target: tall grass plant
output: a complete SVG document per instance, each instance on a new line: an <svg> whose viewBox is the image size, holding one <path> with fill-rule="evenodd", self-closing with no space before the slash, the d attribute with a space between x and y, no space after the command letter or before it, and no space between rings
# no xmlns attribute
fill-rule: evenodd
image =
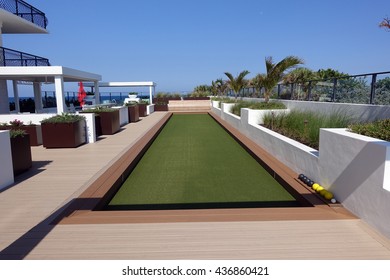
<svg viewBox="0 0 390 280"><path fill-rule="evenodd" d="M329 115L319 114L315 112L293 110L289 113L274 115L271 113L266 115L264 118L264 126L281 134L298 141L315 149L319 149L319 140L320 128L345 128L353 122L353 119L343 112L335 112Z"/></svg>

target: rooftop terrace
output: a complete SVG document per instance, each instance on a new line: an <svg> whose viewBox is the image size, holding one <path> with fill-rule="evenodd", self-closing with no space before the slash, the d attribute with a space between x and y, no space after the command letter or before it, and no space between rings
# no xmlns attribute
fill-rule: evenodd
<svg viewBox="0 0 390 280"><path fill-rule="evenodd" d="M196 210L192 212L174 211L164 212L164 221L161 217L161 212L138 211L132 222L90 223L63 223L54 225L50 223L98 177L104 173L123 153L127 151L167 114L167 112L156 112L138 122L125 125L120 133L107 136L93 144L83 145L76 149L46 149L41 146L32 148L34 162L33 168L25 174L18 177L16 183L8 189L0 193L0 259L7 259L390 259L390 242L359 219L342 215L333 209L319 208L315 212L312 208L300 210L306 212L298 218L289 208L283 211L266 209L264 213L250 209L237 212L227 209L211 211L207 210Z"/></svg>

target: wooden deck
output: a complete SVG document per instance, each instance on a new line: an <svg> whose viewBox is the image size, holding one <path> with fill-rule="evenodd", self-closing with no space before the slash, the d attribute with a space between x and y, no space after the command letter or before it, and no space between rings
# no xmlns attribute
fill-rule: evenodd
<svg viewBox="0 0 390 280"><path fill-rule="evenodd" d="M14 185L0 194L0 259L390 259L390 242L360 220L352 217L339 210L314 207L300 208L306 218L295 219L294 213L286 210L289 218L280 219L280 209L267 209L260 214L254 209L248 209L235 212L229 209L222 209L212 212L205 210L194 210L191 215L184 211L156 212L139 211L137 221L116 222L116 216L108 217L110 223L92 223L85 219L80 223L73 223L50 224L54 220L101 175L105 173L109 168L156 124L168 113L157 112L136 123L126 125L121 132L111 136L106 136L94 144L84 145L76 149L45 149L41 147L32 147L33 167L28 173L18 177ZM181 216L173 223L169 216Z"/></svg>

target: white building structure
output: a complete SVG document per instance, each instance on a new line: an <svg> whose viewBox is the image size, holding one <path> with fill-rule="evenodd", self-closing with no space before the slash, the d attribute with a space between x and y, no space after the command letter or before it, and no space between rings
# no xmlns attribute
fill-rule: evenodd
<svg viewBox="0 0 390 280"><path fill-rule="evenodd" d="M99 92L99 86L100 88L109 87L149 87L149 104L152 104L153 97L155 93L155 88L157 84L155 82L151 81L147 81L145 82L99 82L97 87L96 83L84 83L85 88L86 87L91 87L92 92L95 92L95 99L96 97L96 92Z"/></svg>
<svg viewBox="0 0 390 280"><path fill-rule="evenodd" d="M60 66L50 66L48 59L3 47L2 42L2 34L47 34L46 26L48 21L44 13L24 1L12 0L5 0L0 2L0 114L9 114L9 100L8 85L7 81L12 81L13 85L13 93L15 100L16 111L20 112L19 104L18 83L21 81L33 84L34 97L36 112L42 112L41 83L54 83L55 85L57 108L57 114L68 111L65 104L64 87L64 83L69 82L91 82L96 85L101 79L100 75ZM99 101L98 86L95 97Z"/></svg>

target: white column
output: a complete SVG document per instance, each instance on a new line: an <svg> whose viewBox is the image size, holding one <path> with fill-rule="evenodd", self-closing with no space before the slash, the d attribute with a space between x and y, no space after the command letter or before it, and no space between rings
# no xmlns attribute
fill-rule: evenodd
<svg viewBox="0 0 390 280"><path fill-rule="evenodd" d="M36 112L40 112L43 109L42 100L41 83L37 82L34 82L33 85L34 96L35 108Z"/></svg>
<svg viewBox="0 0 390 280"><path fill-rule="evenodd" d="M95 103L98 104L100 103L100 96L99 87L99 83L98 81L94 81L94 86L95 90L94 95L95 93Z"/></svg>
<svg viewBox="0 0 390 280"><path fill-rule="evenodd" d="M9 108L8 89L7 84L7 80L0 80L0 114L8 114L10 113Z"/></svg>
<svg viewBox="0 0 390 280"><path fill-rule="evenodd" d="M64 95L64 84L63 77L61 76L56 76L55 79L55 87L56 97L57 109L57 113L60 114L67 111L66 108L65 100Z"/></svg>
<svg viewBox="0 0 390 280"><path fill-rule="evenodd" d="M13 90L14 94L15 108L16 113L20 113L20 105L19 101L18 88L17 81L15 80L13 80Z"/></svg>
<svg viewBox="0 0 390 280"><path fill-rule="evenodd" d="M154 90L152 89L155 87L151 86L149 88L149 95L150 93L149 102L150 106L152 103L153 98L153 94Z"/></svg>

